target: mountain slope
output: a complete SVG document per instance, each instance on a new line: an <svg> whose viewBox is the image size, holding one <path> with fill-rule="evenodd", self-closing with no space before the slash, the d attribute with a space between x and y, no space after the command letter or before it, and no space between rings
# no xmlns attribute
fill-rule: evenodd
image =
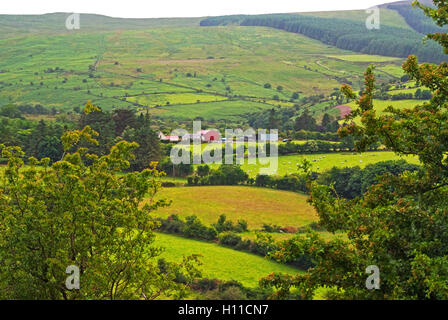
<svg viewBox="0 0 448 320"><path fill-rule="evenodd" d="M242 26L262 26L275 28L295 33L299 33L311 38L321 41L326 44L332 45L342 49L371 54L381 55L405 58L412 54L418 55L421 61L439 63L447 59L442 50L435 42L422 43L422 39L424 35L408 29L382 25L380 29L367 30L365 22L342 19L313 17L299 14L269 14L265 15L251 15L227 16L208 18L201 21L201 26L215 26L233 24L238 24Z"/></svg>
<svg viewBox="0 0 448 320"><path fill-rule="evenodd" d="M144 29L158 27L184 27L197 25L202 18L153 18L143 19L117 18L94 14L80 14L80 31L105 31L129 29ZM66 19L72 14L69 13L48 13L50 14L36 15L0 15L0 34L4 34L37 33L66 33L71 32L65 28Z"/></svg>
<svg viewBox="0 0 448 320"><path fill-rule="evenodd" d="M384 8L394 10L399 13L412 28L416 31L424 34L442 32L448 32L448 27L442 28L434 24L434 22L431 18L427 17L421 9L412 7L411 1L404 1L384 5ZM423 5L431 6L433 1L420 1Z"/></svg>

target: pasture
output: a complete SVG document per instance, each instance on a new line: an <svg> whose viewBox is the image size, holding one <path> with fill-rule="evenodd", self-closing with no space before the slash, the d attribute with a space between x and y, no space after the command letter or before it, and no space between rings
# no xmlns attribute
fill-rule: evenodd
<svg viewBox="0 0 448 320"><path fill-rule="evenodd" d="M163 208L159 208L156 212L156 216L166 217L172 214L176 214L184 218L192 215L196 215L205 223L210 225L216 222L221 214L225 214L228 220L235 222L240 219L244 219L248 222L248 226L250 230L259 229L265 224L274 224L282 226L293 226L298 227L306 225L317 220L317 216L313 208L306 202L307 196L292 192L253 187L241 186L202 186L198 187L190 187L164 188L157 197L164 199L171 199L172 203L169 207Z"/></svg>
<svg viewBox="0 0 448 320"><path fill-rule="evenodd" d="M182 257L194 254L198 254L202 255L201 260L203 264L200 268L203 277L225 280L235 280L240 282L247 287L256 287L260 278L264 277L273 272L294 275L302 271L293 267L277 263L256 255L235 250L214 244L180 237L162 233L156 233L155 245L165 248L164 253L160 256L170 261L180 261Z"/></svg>
<svg viewBox="0 0 448 320"><path fill-rule="evenodd" d="M391 106L397 109L411 109L418 105L423 105L426 101L422 100L395 100L397 101L383 100L376 99L372 102L377 115L389 114L386 109ZM353 101L346 105L351 106L352 110L357 108L357 104ZM387 92L390 94L398 94L402 90L393 90ZM352 121L358 124L361 122L359 116ZM402 89L406 92L403 93L412 93L412 89ZM344 120L341 120L340 123L344 123ZM410 92L405 91L410 90Z"/></svg>
<svg viewBox="0 0 448 320"><path fill-rule="evenodd" d="M367 17L370 15L366 10L343 10L339 11L329 11L313 12L301 13L299 14L325 18L330 18L343 19L357 21L361 22L365 22ZM396 11L391 9L384 8L380 8L381 24L384 25L393 26L401 28L412 29L406 22L402 16Z"/></svg>
<svg viewBox="0 0 448 320"><path fill-rule="evenodd" d="M232 26L203 28L190 25L183 27L155 28L128 30L110 30L98 32L54 33L50 30L31 37L22 37L0 40L0 105L8 103L40 105L62 111L71 111L75 107L81 107L89 100L106 110L117 108L135 108L140 111L149 108L155 116L166 119L184 121L199 117L209 120L241 120L249 113L279 106L291 106L299 100L290 101L293 92L298 92L300 97L323 94L328 95L341 85L346 79L359 86L359 76L370 62L379 62L385 66L395 66L398 61L385 57L361 55L327 46L318 41L303 36L269 28ZM380 80L390 80L393 76L384 74ZM320 113L322 108L316 107L311 112Z"/></svg>
<svg viewBox="0 0 448 320"><path fill-rule="evenodd" d="M278 157L277 167L275 164L275 158L271 158L271 165L270 174L282 176L283 175L300 172L298 167L305 159L310 161L312 165L312 170L316 172L322 172L330 169L333 167L351 167L358 166L363 169L366 165L382 161L395 160L399 160L403 159L411 163L419 164L418 157L408 156L399 156L391 152L383 151L358 153L352 152L341 152L321 154L301 154L283 155ZM241 167L249 176L254 178L264 170L269 169L269 163L265 164L270 158L257 159L256 164L249 164L248 159L244 159L244 163L241 163ZM217 168L220 164L212 164L211 168Z"/></svg>

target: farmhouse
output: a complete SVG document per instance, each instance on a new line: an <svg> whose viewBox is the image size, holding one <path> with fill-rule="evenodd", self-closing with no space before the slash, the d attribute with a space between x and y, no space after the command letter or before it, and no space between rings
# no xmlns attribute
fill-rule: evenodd
<svg viewBox="0 0 448 320"><path fill-rule="evenodd" d="M209 143L210 142L216 142L220 141L220 134L218 131L214 130L202 130L197 132L201 137L201 141Z"/></svg>
<svg viewBox="0 0 448 320"><path fill-rule="evenodd" d="M193 134L187 134L182 137L182 140L191 140L189 141L199 140L202 142L206 143L217 142L221 141L219 131L215 130L201 130Z"/></svg>
<svg viewBox="0 0 448 320"><path fill-rule="evenodd" d="M166 136L161 132L159 132L158 135L159 140L162 142L167 142L165 143L172 142L178 142L180 141L180 137L178 136Z"/></svg>

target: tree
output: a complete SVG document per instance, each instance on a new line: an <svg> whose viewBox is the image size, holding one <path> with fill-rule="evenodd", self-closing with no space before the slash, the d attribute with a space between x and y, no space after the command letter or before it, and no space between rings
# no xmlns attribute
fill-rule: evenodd
<svg viewBox="0 0 448 320"><path fill-rule="evenodd" d="M339 125L338 121L333 118L332 116L327 113L325 113L322 120L322 128L324 132L335 132L338 130L339 126Z"/></svg>
<svg viewBox="0 0 448 320"><path fill-rule="evenodd" d="M272 108L269 112L268 125L268 129L278 129L279 125L280 125L280 121L277 117L276 112L274 108Z"/></svg>
<svg viewBox="0 0 448 320"><path fill-rule="evenodd" d="M81 129L87 126L91 127L94 130L99 133L98 140L99 143L92 147L91 145L89 150L94 153L101 156L106 154L114 144L115 140L115 123L111 114L107 112L104 112L99 108L95 106L89 102L85 105L84 111L79 120L78 128Z"/></svg>
<svg viewBox="0 0 448 320"><path fill-rule="evenodd" d="M0 108L0 116L2 116L10 118L22 118L21 113L17 106L16 106L12 104L7 104L9 105L5 105Z"/></svg>
<svg viewBox="0 0 448 320"><path fill-rule="evenodd" d="M113 118L115 122L115 135L120 136L126 128L127 127L131 128L135 128L137 123L137 119L134 111L126 109L115 109L114 112Z"/></svg>
<svg viewBox="0 0 448 320"><path fill-rule="evenodd" d="M138 143L139 147L135 151L136 158L131 161L131 166L129 167L133 170L141 170L148 167L149 164L154 161L159 162L161 157L160 142L155 131L150 127L151 121L149 113L144 114L146 115L141 114L137 119L135 130L129 131L125 134L123 134L124 138L129 141L134 141Z"/></svg>
<svg viewBox="0 0 448 320"><path fill-rule="evenodd" d="M38 142L37 149L37 158L40 159L44 158L48 158L53 162L60 160L62 155L63 151L62 145L60 139L55 136L49 135L48 136L44 136L42 140Z"/></svg>
<svg viewBox="0 0 448 320"><path fill-rule="evenodd" d="M331 187L321 185L310 178L310 162L305 162L302 167L309 176L310 201L318 212L321 226L331 232L338 230L346 232L347 240L341 239L326 241L313 233L283 242L280 250L271 255L277 259L287 261L303 255L311 258L315 266L306 273L291 277L282 275L272 275L262 280L262 285L278 287L277 298L289 297L289 288L296 287L302 298L312 298L315 288L329 286L329 297L341 299L448 299L448 248L444 245L448 240L448 157L448 117L447 64L433 65L427 63L419 65L416 56L410 56L403 66L406 74L420 86L425 86L434 93L430 102L418 105L412 109L401 110L390 107L384 115L377 115L373 103L373 96L375 89L374 67L370 65L365 74L365 88L362 95L357 101L358 107L349 118L361 117L360 123L352 123L340 129L341 136L349 135L355 137L357 150L364 151L378 140L397 154L417 156L421 163L421 170L397 175L386 174L380 177L377 184L369 189L362 198L347 200L333 197ZM441 26L448 23L447 5L441 0L435 0L436 9L420 6ZM368 290L366 286L366 267L376 265L380 272L380 289ZM427 36L439 42L448 54L448 34L442 33ZM342 88L347 97L355 100L356 96L348 85Z"/></svg>
<svg viewBox="0 0 448 320"><path fill-rule="evenodd" d="M197 174L201 177L207 176L210 172L210 167L207 165L201 165L203 166L198 166L197 169Z"/></svg>
<svg viewBox="0 0 448 320"><path fill-rule="evenodd" d="M315 131L317 127L316 124L316 120L310 115L309 110L307 107L300 116L296 118L294 127L295 131L305 130L306 131Z"/></svg>
<svg viewBox="0 0 448 320"><path fill-rule="evenodd" d="M29 158L29 167L24 167L23 153L19 147L7 147L0 145L2 156L9 159L4 178L0 182L0 299L154 299L160 296L179 298L184 296L189 282L198 275L195 265L197 256L186 257L183 262L165 264L162 271L156 260L162 251L153 245L155 235L153 229L157 226L149 213L168 203L164 200L153 200L161 186L160 178L163 174L155 169L156 164L140 172L124 174L123 170L128 168L137 144L122 141L113 146L108 154L101 157L88 153L88 149L79 147L81 141L96 144L96 132L86 126L83 130L66 132L62 137L65 153L64 159L51 165L49 159ZM80 274L80 290L68 290L66 286L67 266L77 266ZM185 276L186 285L173 281L180 272ZM151 200L144 205L140 205L147 196ZM85 165L85 158L90 159L91 165Z"/></svg>

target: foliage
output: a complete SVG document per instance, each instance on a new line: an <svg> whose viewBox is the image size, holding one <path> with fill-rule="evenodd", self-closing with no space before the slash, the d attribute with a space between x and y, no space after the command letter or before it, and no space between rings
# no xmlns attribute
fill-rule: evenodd
<svg viewBox="0 0 448 320"><path fill-rule="evenodd" d="M182 235L186 237L191 238L203 240L213 240L217 239L218 233L213 227L209 227L205 226L199 218L195 215L190 216L186 217L185 221L176 215L171 215L165 219L159 218L160 224L158 230L166 232L171 233Z"/></svg>
<svg viewBox="0 0 448 320"><path fill-rule="evenodd" d="M281 190L285 190L297 192L304 192L302 193L308 192L305 176L298 174L291 174L289 175L281 176L277 176L257 175L255 181L255 185L261 187L267 187Z"/></svg>
<svg viewBox="0 0 448 320"><path fill-rule="evenodd" d="M155 299L161 296L179 298L185 296L187 285L173 281L179 272L183 273L187 283L198 276L195 256L186 257L182 263L169 263L162 272L158 267L155 259L162 253L162 249L153 245L155 235L153 230L157 225L150 213L162 206L168 205L166 201L160 200L140 206L145 197L152 199L160 189L160 178L163 174L155 169L156 164L140 172L123 174L130 164L138 144L121 141L112 147L109 153L100 157L89 153L87 149L78 145L86 142L97 143L93 137L98 134L86 126L82 131L68 131L62 137L65 153L63 159L50 165L50 161L47 157L39 161L34 158L29 158L29 166L24 167L24 154L19 147L7 147L0 145L2 156L8 158L8 165L0 185L0 298L8 299ZM65 285L67 266L76 265L80 271L80 290L68 290ZM90 164L84 164L88 158Z"/></svg>
<svg viewBox="0 0 448 320"><path fill-rule="evenodd" d="M201 254L201 272L204 277L211 279L218 279L227 281L234 280L241 282L246 287L253 288L257 287L259 279L270 272L282 272L293 275L298 272L298 269L288 265L276 263L261 256L242 251L237 250L211 242L200 241L163 233L159 233L156 237L156 244L167 247L163 255L167 261L177 261L184 256L199 253Z"/></svg>
<svg viewBox="0 0 448 320"><path fill-rule="evenodd" d="M217 232L214 228L210 228L206 226L199 220L197 216L190 216L186 218L186 219L184 227L182 231L183 233L186 237L199 239L210 240L216 239L216 238L218 234Z"/></svg>
<svg viewBox="0 0 448 320"><path fill-rule="evenodd" d="M236 165L228 165L221 165L218 169L210 170L208 175L199 177L198 179L194 179L189 177L188 181L189 185L236 185L244 183L248 180L248 175L242 170L240 166Z"/></svg>
<svg viewBox="0 0 448 320"><path fill-rule="evenodd" d="M336 288L331 297L339 299L448 299L447 247L443 245L448 239L447 225L448 209L448 164L447 159L448 121L446 81L447 63L438 66L427 64L419 65L416 56L411 56L402 66L411 79L430 89L434 95L431 101L410 109L400 110L390 107L387 113L377 117L373 102L375 86L374 67L369 67L365 74L365 88L357 102L358 108L351 114L361 117L361 124L352 123L341 130L341 134L355 136L358 150L364 150L374 141L380 140L389 148L399 154L409 154L418 156L422 164L421 171L407 172L397 176L386 174L361 198L353 200L338 199L333 197L331 188L310 180L311 195L310 200L319 214L320 224L330 231L341 230L347 232L348 241L339 239L326 242L313 233L284 242L279 250L273 256L282 262L302 254L310 257L316 266L306 274L295 277L272 275L262 280L263 285L277 287L277 298L288 297L290 287L296 287L303 298L312 298L315 288L325 286ZM380 273L380 288L376 290L366 290L366 268L371 265L379 266ZM438 9L425 9L441 26L448 22L447 7L444 1L434 1ZM446 34L432 35L447 49ZM354 92L346 85L343 90L348 97L355 98ZM309 173L310 167L308 162L303 168Z"/></svg>
<svg viewBox="0 0 448 320"><path fill-rule="evenodd" d="M319 175L318 179L318 183L332 187L336 195L349 199L362 196L369 188L379 183L378 177L379 177L387 173L397 176L402 174L406 171L411 172L417 171L420 167L418 165L410 164L403 160L396 161L381 161L377 163L367 165L363 170L358 167L345 167L341 168L335 167Z"/></svg>
<svg viewBox="0 0 448 320"><path fill-rule="evenodd" d="M240 25L245 26L266 26L284 30L289 32L300 33L309 37L337 47L342 49L371 54L377 54L394 57L406 57L411 54L416 54L420 56L423 61L439 63L444 60L443 54L440 49L435 44L431 43L424 45L421 44L421 35L411 30L386 25L382 25L380 29L366 30L365 22L340 19L330 19L308 16L297 14L267 14L265 15L241 16L238 20ZM223 24L227 21L228 16L218 17L207 18L201 21L201 26L214 26Z"/></svg>
<svg viewBox="0 0 448 320"><path fill-rule="evenodd" d="M5 105L0 108L0 116L2 116L13 119L14 118L22 118L21 112L20 111L17 106L16 106L13 104L8 104L10 105Z"/></svg>
<svg viewBox="0 0 448 320"><path fill-rule="evenodd" d="M424 14L421 10L417 10L413 8L410 4L406 3L407 4L392 4L394 3L388 5L388 8L395 10L400 13L411 27L418 32L423 34L441 32L445 31L447 30L442 28L434 25L433 21Z"/></svg>
<svg viewBox="0 0 448 320"><path fill-rule="evenodd" d="M219 241L221 244L229 246L234 247L240 244L242 240L242 239L240 236L233 232L224 232L218 235L220 236L218 237Z"/></svg>
<svg viewBox="0 0 448 320"><path fill-rule="evenodd" d="M265 300L272 294L272 290L256 287L258 288L248 288L244 286L238 281L223 281L216 279L211 279L206 278L195 281L192 285L192 289L201 293L201 298L208 300L244 300L248 299L255 300Z"/></svg>
<svg viewBox="0 0 448 320"><path fill-rule="evenodd" d="M246 221L244 220L239 219L235 225L232 221L226 220L226 215L223 214L219 216L217 223L212 225L217 231L219 233L220 233L228 231L234 231L238 233L240 233L248 231L248 225Z"/></svg>

